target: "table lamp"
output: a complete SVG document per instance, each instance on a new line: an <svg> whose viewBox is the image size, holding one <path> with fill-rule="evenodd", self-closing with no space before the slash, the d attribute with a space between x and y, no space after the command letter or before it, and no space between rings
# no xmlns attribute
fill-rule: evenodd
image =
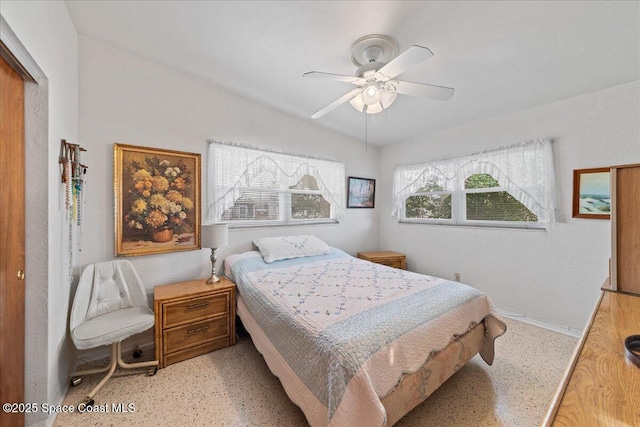
<svg viewBox="0 0 640 427"><path fill-rule="evenodd" d="M216 252L218 248L227 246L228 242L228 224L213 224L209 225L201 225L201 246L204 248L211 248L211 254L210 258L212 265L212 271L211 276L206 283L211 284L219 282L221 280L215 274L215 263L217 259L217 255Z"/></svg>

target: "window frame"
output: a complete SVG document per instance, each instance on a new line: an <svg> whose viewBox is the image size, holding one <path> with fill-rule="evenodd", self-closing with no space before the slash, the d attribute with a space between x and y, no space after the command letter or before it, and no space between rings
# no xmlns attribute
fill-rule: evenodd
<svg viewBox="0 0 640 427"><path fill-rule="evenodd" d="M404 209L406 198L432 182L439 183L446 191L464 187L462 176L468 176L480 173L490 174L509 194L537 216L538 223L524 222L500 224L494 221L485 225L489 228L499 225L505 225L510 228L533 228L547 230L560 219L559 196L555 171L553 140L546 138L520 142L510 145L462 156L440 159L422 163L398 165L394 168L392 185L393 199L390 213L400 222L417 221L433 224L433 220L406 219ZM467 222L466 226L472 225Z"/></svg>
<svg viewBox="0 0 640 427"><path fill-rule="evenodd" d="M424 192L419 192L410 194L405 197L403 201L403 207L401 215L401 222L424 223L437 224L441 224L454 225L455 221L454 214L454 191L438 190L440 191ZM410 197L421 196L429 196L433 195L451 195L451 219L441 218L406 218L406 202Z"/></svg>
<svg viewBox="0 0 640 427"><path fill-rule="evenodd" d="M337 219L327 218L294 219L292 213L292 194L301 194L322 195L321 190L310 190L300 189L280 188L249 187L245 191L266 193L277 194L279 201L278 207L280 218L275 220L225 220L230 228L247 228L262 227L306 225L311 224L315 225L320 224L335 224L339 222Z"/></svg>
<svg viewBox="0 0 640 427"><path fill-rule="evenodd" d="M539 221L510 221L470 220L466 218L467 204L467 194L476 193L505 192L512 195L505 187L499 186L494 187L474 188L467 189L465 188L458 188L448 191L448 190L412 193L403 198L402 208L400 214L399 223L429 224L434 225L446 225L460 227L493 228L523 229L542 230L547 230L547 224ZM441 195L439 194L451 194L451 219L431 218L406 218L406 202L408 198L416 196ZM470 177L480 173L475 173L466 176L464 180L459 180L463 183ZM490 174L486 174L494 178Z"/></svg>
<svg viewBox="0 0 640 427"><path fill-rule="evenodd" d="M329 224L338 224L344 214L345 182L345 163L332 159L315 157L214 140L208 140L209 146L207 162L207 209L206 220L211 223L227 223L229 228L236 229L263 227L296 226ZM278 194L278 219L265 219L227 220L223 219L225 213L234 206L247 193L262 193L259 197L271 197L270 194ZM325 215L327 206L329 210L327 218L312 218L306 219L293 217L294 199L293 194L303 195L308 194L321 196L322 209L320 213ZM260 176L264 171L271 172L278 178L261 186ZM306 184L301 181L308 175L316 181L314 185ZM305 204L298 204L298 211L304 212ZM310 186L316 189L291 188L296 186Z"/></svg>

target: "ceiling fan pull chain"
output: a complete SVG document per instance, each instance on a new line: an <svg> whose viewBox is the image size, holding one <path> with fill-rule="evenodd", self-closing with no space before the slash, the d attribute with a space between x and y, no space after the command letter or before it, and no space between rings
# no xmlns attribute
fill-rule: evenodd
<svg viewBox="0 0 640 427"><path fill-rule="evenodd" d="M364 156L368 156L368 122L367 118L368 114L365 113L364 115L365 119L365 151Z"/></svg>

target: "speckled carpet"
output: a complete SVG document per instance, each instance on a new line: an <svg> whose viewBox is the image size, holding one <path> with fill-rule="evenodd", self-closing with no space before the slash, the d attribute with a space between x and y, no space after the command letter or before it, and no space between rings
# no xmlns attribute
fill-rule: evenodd
<svg viewBox="0 0 640 427"><path fill-rule="evenodd" d="M272 374L246 334L241 336L237 345L169 366L153 377L147 377L144 370L136 372L118 370L96 396L96 408L108 408L109 412L83 413L62 413L57 416L55 426L234 426L307 426L306 420L301 410L290 401L276 377ZM439 388L434 394L397 423L398 427L421 426L455 427L506 426L523 427L540 426L578 339L506 318L508 326L506 334L496 340L496 356L493 366L488 366L477 356ZM69 389L64 404L75 405L100 381L100 375L86 377L78 387ZM120 404L129 412L113 412L112 404Z"/></svg>

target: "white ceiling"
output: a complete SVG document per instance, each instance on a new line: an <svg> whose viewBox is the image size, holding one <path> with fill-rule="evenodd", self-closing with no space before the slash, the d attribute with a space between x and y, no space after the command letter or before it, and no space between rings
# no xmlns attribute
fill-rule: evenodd
<svg viewBox="0 0 640 427"><path fill-rule="evenodd" d="M356 70L349 57L349 48L354 41L367 34L383 34L395 39L401 53L414 43L430 48L436 56L399 76L404 80L454 87L457 93L445 102L401 95L386 112L370 116L369 143L382 145L401 142L484 118L552 102L640 79L640 2L500 2L336 1L332 2L256 1L197 2L185 1L67 1L68 10L79 33L147 59L213 82L245 97L358 139L364 140L364 116L346 103L316 121L309 116L353 88L349 83L301 78L303 73L311 70L353 75Z"/></svg>

